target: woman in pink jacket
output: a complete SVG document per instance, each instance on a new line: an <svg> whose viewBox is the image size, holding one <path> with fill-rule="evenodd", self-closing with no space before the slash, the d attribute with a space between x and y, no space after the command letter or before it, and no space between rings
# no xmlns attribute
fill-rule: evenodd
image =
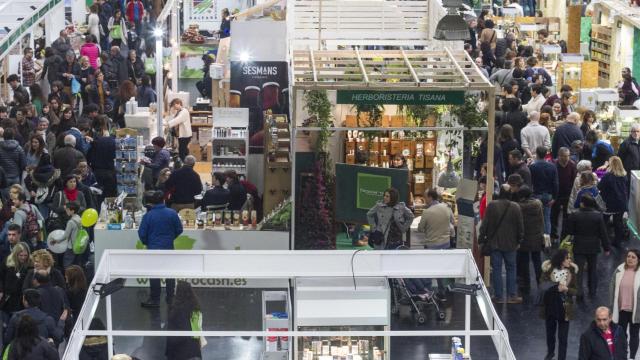
<svg viewBox="0 0 640 360"><path fill-rule="evenodd" d="M100 47L96 43L96 39L94 35L88 34L86 37L86 42L82 46L80 50L80 56L88 56L90 66L95 69L99 68L98 60L100 55Z"/></svg>

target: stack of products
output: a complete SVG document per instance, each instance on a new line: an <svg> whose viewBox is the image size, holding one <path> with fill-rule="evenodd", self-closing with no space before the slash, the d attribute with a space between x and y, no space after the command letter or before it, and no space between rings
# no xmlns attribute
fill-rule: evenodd
<svg viewBox="0 0 640 360"><path fill-rule="evenodd" d="M116 154L115 163L118 193L125 193L129 195L137 194L138 178L138 170L139 166L137 149L138 143L138 139L135 137L127 135L127 136L116 138Z"/></svg>

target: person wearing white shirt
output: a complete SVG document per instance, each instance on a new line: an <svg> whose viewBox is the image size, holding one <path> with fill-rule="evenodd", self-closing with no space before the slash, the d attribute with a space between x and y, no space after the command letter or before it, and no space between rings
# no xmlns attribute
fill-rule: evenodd
<svg viewBox="0 0 640 360"><path fill-rule="evenodd" d="M516 17L523 17L524 15L524 11L522 7L519 3L518 0L511 0L510 4L506 7L515 8L516 10Z"/></svg>
<svg viewBox="0 0 640 360"><path fill-rule="evenodd" d="M533 158L537 147L542 146L549 148L551 147L550 135L549 131L546 127L539 124L540 112L534 111L529 116L529 123L521 130L521 147L528 158Z"/></svg>
<svg viewBox="0 0 640 360"><path fill-rule="evenodd" d="M540 112L540 111L546 100L543 94L543 86L539 84L533 84L530 89L531 93L531 98L529 102L523 106L523 110L527 112L530 116L534 112Z"/></svg>

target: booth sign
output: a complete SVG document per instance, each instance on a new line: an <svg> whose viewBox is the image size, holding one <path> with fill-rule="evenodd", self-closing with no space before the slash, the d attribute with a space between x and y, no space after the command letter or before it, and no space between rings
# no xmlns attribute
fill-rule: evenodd
<svg viewBox="0 0 640 360"><path fill-rule="evenodd" d="M385 104L408 105L459 105L464 103L464 91L380 91L364 90L337 90L337 104Z"/></svg>

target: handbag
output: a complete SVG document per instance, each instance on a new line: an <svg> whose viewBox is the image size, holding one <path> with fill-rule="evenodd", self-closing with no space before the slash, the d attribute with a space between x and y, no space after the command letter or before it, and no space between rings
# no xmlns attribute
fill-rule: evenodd
<svg viewBox="0 0 640 360"><path fill-rule="evenodd" d="M490 244L489 243L489 238L493 237L501 225L509 209L509 207L507 207L501 216L496 226L494 231L492 232L491 236L485 235L483 239L484 239L480 247L481 255L484 256L490 256L493 249L492 249Z"/></svg>
<svg viewBox="0 0 640 360"><path fill-rule="evenodd" d="M381 245L384 241L384 235L381 231L377 230L370 233L368 239L368 243L370 247L375 248L375 246L377 246Z"/></svg>

